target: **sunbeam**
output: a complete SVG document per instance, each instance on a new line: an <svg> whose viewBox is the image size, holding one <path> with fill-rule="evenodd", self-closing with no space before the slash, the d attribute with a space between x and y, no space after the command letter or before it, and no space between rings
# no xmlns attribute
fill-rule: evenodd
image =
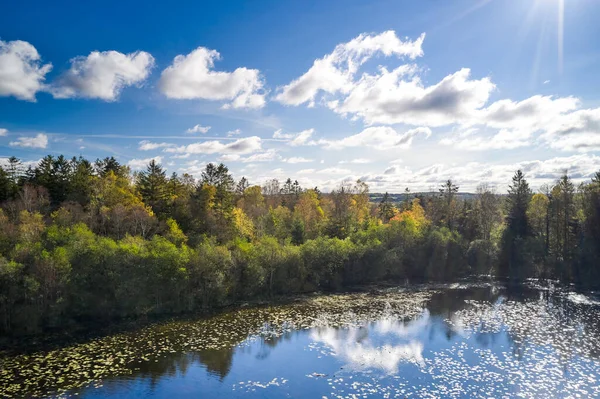
<svg viewBox="0 0 600 399"><path fill-rule="evenodd" d="M558 65L559 73L562 74L563 70L563 65L564 43L564 0L558 0L558 41L557 39L558 47Z"/></svg>

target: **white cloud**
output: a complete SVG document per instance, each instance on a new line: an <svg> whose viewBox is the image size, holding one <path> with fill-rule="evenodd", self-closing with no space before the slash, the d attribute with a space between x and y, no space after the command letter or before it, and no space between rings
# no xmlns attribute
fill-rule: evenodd
<svg viewBox="0 0 600 399"><path fill-rule="evenodd" d="M323 174L337 175L344 174L348 174L352 172L348 169L333 167L329 168L322 169L316 172L316 173Z"/></svg>
<svg viewBox="0 0 600 399"><path fill-rule="evenodd" d="M399 192L408 186L413 190L425 191L431 189L437 190L438 186L446 180L451 179L459 186L461 191L474 191L478 184L485 182L497 187L501 192L507 188L516 170L521 169L532 187L536 188L543 184L552 184L566 172L571 176L576 183L590 179L594 173L600 169L600 156L585 154L579 154L568 157L559 157L542 160L523 161L505 164L493 164L477 162L468 162L464 164L456 165L435 164L419 169L414 170L393 166L387 169L382 175L374 174L368 174L360 177L369 184L372 192L383 191L395 191Z"/></svg>
<svg viewBox="0 0 600 399"><path fill-rule="evenodd" d="M383 126L376 127L368 127L360 133L338 140L329 140L321 139L316 143L328 149L341 149L349 147L368 147L380 150L387 150L393 148L409 148L412 144L413 140L416 136L421 135L427 138L431 135L431 130L425 127L421 127L409 130L401 134L391 127Z"/></svg>
<svg viewBox="0 0 600 399"><path fill-rule="evenodd" d="M174 146L174 144L164 142L162 143L157 143L151 142L147 140L139 141L139 145L138 149L142 151L154 150L160 148L166 148Z"/></svg>
<svg viewBox="0 0 600 399"><path fill-rule="evenodd" d="M207 164L206 162L198 160L194 160L188 162L182 167L177 170L183 174L188 174L196 177L200 177L202 172L205 168Z"/></svg>
<svg viewBox="0 0 600 399"><path fill-rule="evenodd" d="M462 133L440 140L440 144L445 145L451 145L459 149L469 150L512 149L528 146L530 145L531 131L527 130L514 130L502 129L492 136L475 136L476 129L470 129Z"/></svg>
<svg viewBox="0 0 600 399"><path fill-rule="evenodd" d="M315 131L312 127L311 129L307 129L302 131L298 133L282 133L282 130L280 129L274 132L273 138L287 140L287 143L292 146L297 146L309 144L309 139L311 138Z"/></svg>
<svg viewBox="0 0 600 399"><path fill-rule="evenodd" d="M35 47L26 41L17 40L7 42L0 40L0 96L13 96L19 99L24 100L35 101L36 93L44 88L44 82L45 76L52 68L51 64L42 65L40 56Z"/></svg>
<svg viewBox="0 0 600 399"><path fill-rule="evenodd" d="M295 134L291 133L287 134L282 133L282 129L279 129L275 131L273 135L273 138L280 139L290 139L294 138Z"/></svg>
<svg viewBox="0 0 600 399"><path fill-rule="evenodd" d="M369 159L361 158L356 158L358 159L348 160L350 161L343 160L338 163L340 164L367 164L373 162Z"/></svg>
<svg viewBox="0 0 600 399"><path fill-rule="evenodd" d="M199 124L197 124L191 128L186 129L186 133L192 134L195 133L207 133L211 128L211 126L203 126Z"/></svg>
<svg viewBox="0 0 600 399"><path fill-rule="evenodd" d="M178 99L199 99L232 101L225 104L223 108L260 108L264 106L265 102L262 79L259 70L242 67L236 69L232 72L213 71L214 61L220 59L220 54L215 50L211 50L203 47L199 47L187 55L179 55L175 57L173 63L162 72L159 83L159 87L163 94L169 98Z"/></svg>
<svg viewBox="0 0 600 399"><path fill-rule="evenodd" d="M21 160L23 168L27 168L31 167L34 168L38 166L41 160L42 159L37 159L39 160ZM0 166L5 168L9 166L10 164L9 162L9 158L4 157L0 157Z"/></svg>
<svg viewBox="0 0 600 399"><path fill-rule="evenodd" d="M173 153L192 154L213 154L217 153L224 154L246 154L259 151L262 143L260 138L256 136L250 136L252 137L242 138L229 143L223 143L219 141L208 141L200 142L178 147L166 148L165 152Z"/></svg>
<svg viewBox="0 0 600 399"><path fill-rule="evenodd" d="M234 129L236 130L231 130L227 132L227 136L230 137L237 135L239 135L243 132L239 129Z"/></svg>
<svg viewBox="0 0 600 399"><path fill-rule="evenodd" d="M162 157L158 156L157 157L141 159L133 159L127 162L127 164L131 169L136 170L145 169L152 160L153 160L157 163L162 163Z"/></svg>
<svg viewBox="0 0 600 399"><path fill-rule="evenodd" d="M298 146L302 145L307 144L308 141L314 133L314 129L309 129L301 132L296 135L289 143L291 146Z"/></svg>
<svg viewBox="0 0 600 399"><path fill-rule="evenodd" d="M77 98L75 97L101 99L107 101L117 101L122 89L129 86L141 84L149 75L154 64L154 58L149 53L141 51L125 54L115 51L107 51L101 52L93 51L86 57L80 56L72 59L70 69L57 79L50 89L55 98Z"/></svg>
<svg viewBox="0 0 600 399"><path fill-rule="evenodd" d="M314 105L317 94L321 91L331 94L348 92L352 86L353 78L360 66L376 55L416 58L423 55L422 45L426 34L422 34L416 41L398 39L394 31L387 31L377 35L362 34L346 43L338 44L333 51L322 58L315 60L311 68L301 76L279 90L276 100L288 105L299 105L307 102L310 106Z"/></svg>
<svg viewBox="0 0 600 399"><path fill-rule="evenodd" d="M277 158L278 156L277 151L273 149L270 149L264 152L254 154L244 158L241 158L241 161L245 163L262 162L266 162L271 161Z"/></svg>
<svg viewBox="0 0 600 399"><path fill-rule="evenodd" d="M579 151L583 152L600 150L600 108L594 109L584 109L561 115L551 119L545 129L542 139L546 141L550 147L562 150L571 151Z"/></svg>
<svg viewBox="0 0 600 399"><path fill-rule="evenodd" d="M515 102L510 100L502 100L494 102L474 115L471 124L480 124L495 128L516 129L525 129L536 130L547 126L552 119L575 110L579 107L580 103L578 99L573 97L555 98L551 96L544 96L536 95L519 102Z"/></svg>
<svg viewBox="0 0 600 399"><path fill-rule="evenodd" d="M331 110L344 115L349 114L361 118L368 124L394 124L401 123L413 125L432 126L440 126L469 121L477 110L484 106L495 86L488 77L477 80L470 79L470 70L466 68L446 77L433 86L425 87L419 77L414 77L408 81L401 79L411 72L412 68L405 66L401 66L389 72L385 68L381 68L380 73L376 75L364 74L361 78L353 87L346 98L342 101L329 104Z"/></svg>
<svg viewBox="0 0 600 399"><path fill-rule="evenodd" d="M191 154L189 153L185 153L187 154L180 154L171 156L172 159L185 159L189 158Z"/></svg>
<svg viewBox="0 0 600 399"><path fill-rule="evenodd" d="M2 128L0 128L0 137L3 136L7 136L8 134L8 129Z"/></svg>
<svg viewBox="0 0 600 399"><path fill-rule="evenodd" d="M310 163L315 161L313 159L309 159L302 157L291 157L289 158L283 159L283 162L290 163L290 164L305 163Z"/></svg>
<svg viewBox="0 0 600 399"><path fill-rule="evenodd" d="M217 159L221 162L231 162L240 160L241 156L238 154L225 154L221 156Z"/></svg>
<svg viewBox="0 0 600 399"><path fill-rule="evenodd" d="M387 175L393 174L397 174L399 173L401 169L399 166L395 165L394 165L385 169L384 174Z"/></svg>
<svg viewBox="0 0 600 399"><path fill-rule="evenodd" d="M29 148L37 148L46 149L48 142L48 138L46 134L40 133L33 137L20 137L15 140L17 141L10 142L9 145L11 146Z"/></svg>

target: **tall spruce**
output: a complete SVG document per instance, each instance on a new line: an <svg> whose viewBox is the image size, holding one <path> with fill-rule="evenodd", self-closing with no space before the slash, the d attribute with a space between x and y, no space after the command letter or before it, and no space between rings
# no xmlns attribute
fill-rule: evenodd
<svg viewBox="0 0 600 399"><path fill-rule="evenodd" d="M507 226L502 239L502 247L499 268L499 275L514 280L523 278L528 272L525 260L526 240L530 233L530 228L527 215L528 206L532 196L532 192L521 170L518 170L512 178L512 183L509 187L508 194L506 198L506 210L507 214L506 223Z"/></svg>
<svg viewBox="0 0 600 399"><path fill-rule="evenodd" d="M168 181L165 172L160 164L158 164L153 158L150 162L145 171L138 175L137 187L144 202L151 207L156 214L160 214L165 211L166 203L168 196Z"/></svg>

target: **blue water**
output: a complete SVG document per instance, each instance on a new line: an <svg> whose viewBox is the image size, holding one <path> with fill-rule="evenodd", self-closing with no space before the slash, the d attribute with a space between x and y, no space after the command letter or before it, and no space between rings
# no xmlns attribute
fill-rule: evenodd
<svg viewBox="0 0 600 399"><path fill-rule="evenodd" d="M89 398L267 398L367 398L371 397L452 398L493 398L512 397L535 398L600 397L600 307L594 296L536 288L531 288L514 293L497 286L449 286L428 291L420 309L407 318L391 306L369 313L353 311L351 305L340 312L349 322L327 323L327 308L321 320L300 329L289 328L280 333L271 333L268 319L262 332L250 334L246 339L221 348L192 351L178 351L139 363L130 375L109 377L82 388L68 391L65 395ZM270 313L279 320L288 313L274 309Z"/></svg>

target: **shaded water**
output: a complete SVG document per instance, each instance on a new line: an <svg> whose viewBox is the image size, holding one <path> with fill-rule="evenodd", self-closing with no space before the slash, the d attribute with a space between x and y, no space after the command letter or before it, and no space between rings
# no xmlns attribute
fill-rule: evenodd
<svg viewBox="0 0 600 399"><path fill-rule="evenodd" d="M530 286L514 292L493 284L455 285L410 289L393 289L372 293L312 297L284 306L241 310L204 320L166 323L57 350L0 358L0 396L11 397L28 396L103 398L172 397L228 397L271 398L285 397L332 398L405 397L484 398L514 397L535 398L600 397L600 302L592 295Z"/></svg>

